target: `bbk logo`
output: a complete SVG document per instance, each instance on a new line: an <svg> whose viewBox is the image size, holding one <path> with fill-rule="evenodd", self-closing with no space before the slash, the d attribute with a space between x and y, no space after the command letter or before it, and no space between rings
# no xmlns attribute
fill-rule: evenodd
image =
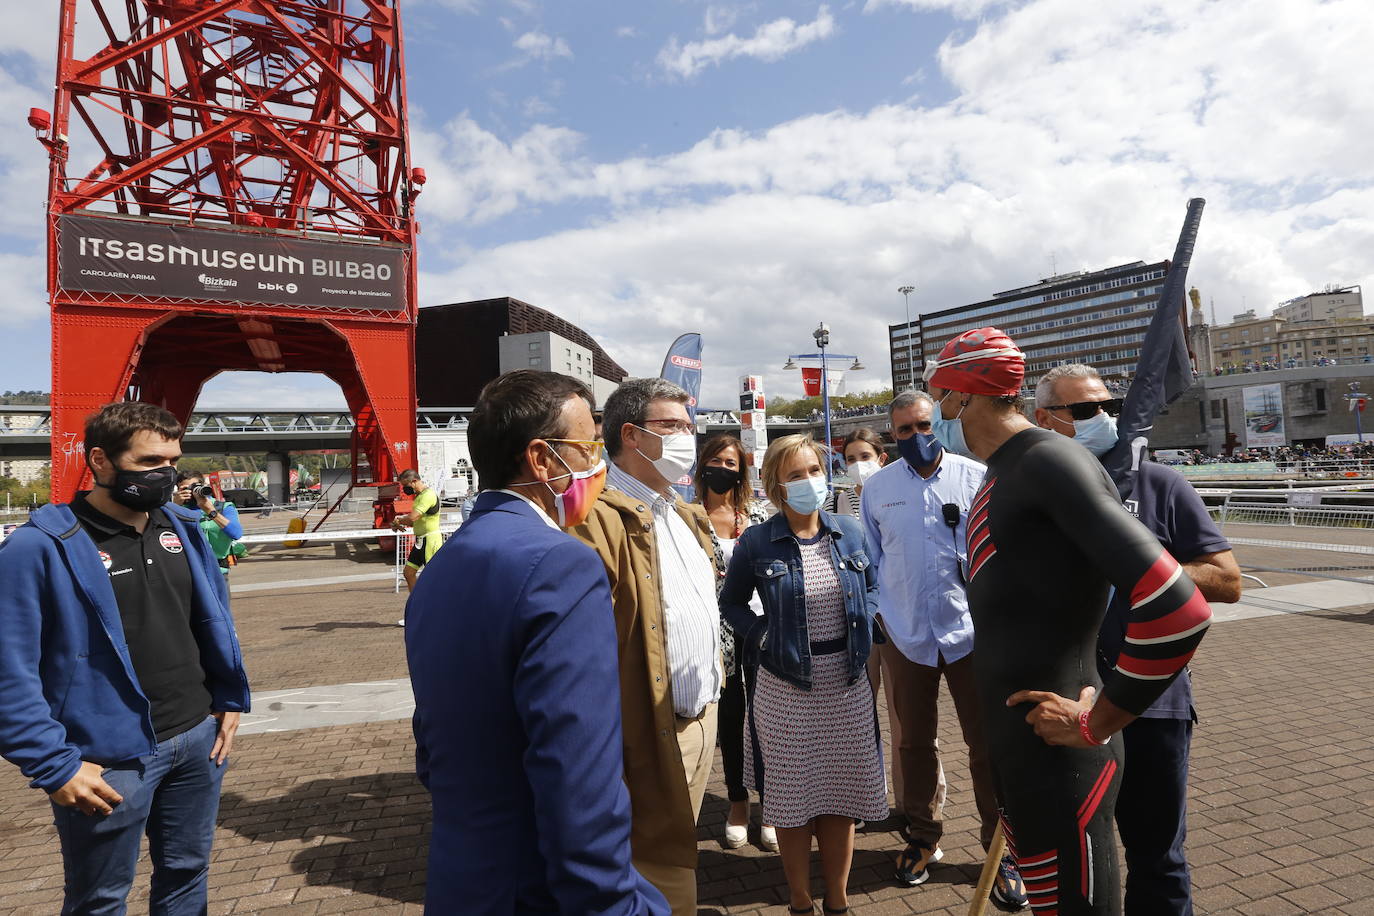
<svg viewBox="0 0 1374 916"><path fill-rule="evenodd" d="M259 291L274 291L285 292L289 294L293 294L297 292L298 288L297 284L293 282L283 283L272 283L259 281L256 286Z"/></svg>
<svg viewBox="0 0 1374 916"><path fill-rule="evenodd" d="M229 289L234 288L239 285L237 280L227 278L213 277L205 274L201 274L196 278L206 290Z"/></svg>

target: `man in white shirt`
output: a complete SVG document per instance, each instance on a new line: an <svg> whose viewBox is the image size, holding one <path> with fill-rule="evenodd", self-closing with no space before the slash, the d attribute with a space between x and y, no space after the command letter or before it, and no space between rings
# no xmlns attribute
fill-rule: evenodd
<svg viewBox="0 0 1374 916"><path fill-rule="evenodd" d="M880 647L902 733L899 756L903 777L907 845L897 859L897 879L911 886L929 879L929 865L943 856L938 844L943 833L944 775L937 740L939 682L943 675L953 699L965 742L984 849L990 846L998 816L991 770L984 741L973 675L974 634L965 591L966 517L985 474L982 463L947 451L932 432L933 401L924 391L910 390L900 393L889 406L890 427L903 460L892 462L867 481L861 497L861 515L880 582L879 601L881 622L889 640ZM1009 860L1004 860L992 897L999 905L1017 907L1026 904L1020 880Z"/></svg>
<svg viewBox="0 0 1374 916"><path fill-rule="evenodd" d="M723 679L710 523L700 505L684 503L671 487L696 461L695 428L687 412L688 392L662 379L628 379L608 398L603 413L603 435L611 462L606 487L585 523L570 531L600 554L611 584L620 656L625 775L631 798L633 860L637 869L666 896L676 916L696 916L696 825L711 767L716 736L716 710Z"/></svg>

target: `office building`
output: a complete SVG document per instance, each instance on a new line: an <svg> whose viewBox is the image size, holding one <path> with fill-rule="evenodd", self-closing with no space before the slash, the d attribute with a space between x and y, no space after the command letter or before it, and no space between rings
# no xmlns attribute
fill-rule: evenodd
<svg viewBox="0 0 1374 916"><path fill-rule="evenodd" d="M908 327L905 323L889 327L891 361L895 388L902 389L920 380L920 370L926 359L934 359L950 339L967 330L993 325L1006 332L1026 354L1026 389L1033 389L1040 376L1058 364L1080 362L1095 366L1107 380L1122 379L1135 369L1144 335L1154 312L1169 262L1135 262L1102 270L1056 275L1031 285L997 293L988 300L926 313ZM914 360L908 361L908 347Z"/></svg>
<svg viewBox="0 0 1374 916"><path fill-rule="evenodd" d="M1326 320L1363 317L1361 286L1340 287L1329 286L1321 292L1316 292L1287 301L1274 309L1274 316L1289 322Z"/></svg>

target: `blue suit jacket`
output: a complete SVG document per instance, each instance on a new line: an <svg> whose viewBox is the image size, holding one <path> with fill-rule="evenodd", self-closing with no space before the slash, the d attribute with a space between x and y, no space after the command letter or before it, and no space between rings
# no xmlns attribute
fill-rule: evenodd
<svg viewBox="0 0 1374 916"><path fill-rule="evenodd" d="M432 795L433 813L426 904L429 911L474 914L668 914L666 902L631 866L629 797L624 785L616 640L611 597L603 565L593 550L549 526L526 501L496 491L480 495L471 515L425 567L407 607L406 646L416 703L417 772Z"/></svg>

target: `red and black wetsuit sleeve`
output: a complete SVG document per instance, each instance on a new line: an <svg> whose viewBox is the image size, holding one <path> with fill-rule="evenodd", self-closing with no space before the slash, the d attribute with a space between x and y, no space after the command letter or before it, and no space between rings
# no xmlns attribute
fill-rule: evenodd
<svg viewBox="0 0 1374 916"><path fill-rule="evenodd" d="M1130 596L1131 611L1124 644L1112 675L1104 684L1104 695L1135 716L1145 711L1187 665L1210 624L1211 608L1177 561L1164 550L1156 538L1121 506L1115 487L1091 454L1067 439L1048 448L1041 446L1027 451L1023 471L1041 507L1059 529L1120 592ZM1046 571L1050 575L1074 575L1073 568Z"/></svg>

